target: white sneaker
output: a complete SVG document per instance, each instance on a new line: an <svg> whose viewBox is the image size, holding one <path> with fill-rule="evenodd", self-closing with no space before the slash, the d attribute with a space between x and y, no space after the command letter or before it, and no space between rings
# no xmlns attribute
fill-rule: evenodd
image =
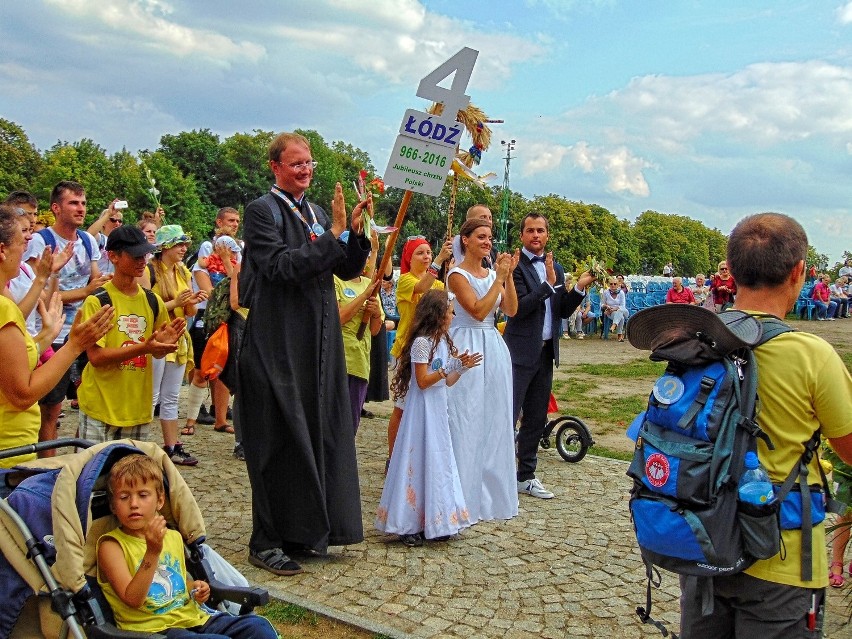
<svg viewBox="0 0 852 639"><path fill-rule="evenodd" d="M539 479L533 477L533 479L517 482L518 488L518 492L528 494L534 497L545 499L550 499L554 497L553 493L545 489Z"/></svg>
<svg viewBox="0 0 852 639"><path fill-rule="evenodd" d="M578 333L577 335L577 339L581 339L580 340L584 339L584 334L582 333Z"/></svg>

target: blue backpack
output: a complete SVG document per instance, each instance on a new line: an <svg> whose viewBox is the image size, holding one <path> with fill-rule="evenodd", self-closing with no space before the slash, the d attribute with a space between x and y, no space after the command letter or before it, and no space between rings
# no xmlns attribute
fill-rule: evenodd
<svg viewBox="0 0 852 639"><path fill-rule="evenodd" d="M833 507L824 473L822 487L812 488L807 483L808 466L820 443L819 432L806 444L803 456L782 485L775 487L776 498L767 506L754 507L738 501L738 489L746 452L755 450L758 437L773 451L772 442L755 421L757 398L757 363L751 350L792 329L777 318L755 319L739 311L727 311L711 321L712 311L684 305L668 305L638 312L627 325L628 338L634 346L652 349L651 360L668 362L666 370L653 387L646 410L635 419L628 433L637 441L627 474L633 481L629 506L648 581L645 607L636 608L641 621L655 625L666 635L664 626L651 618L651 586L660 586L658 567L698 579L740 573L758 560L775 556L781 549L781 529L802 529L802 578L812 579L811 528L825 518L825 496ZM720 342L735 343L720 332L736 322L757 322L749 327L752 340L732 350L717 347ZM707 323L705 331L678 330L677 321ZM712 594L702 597L704 614L712 614ZM698 584L708 595L713 584L706 578ZM808 493L812 499L801 500L801 495Z"/></svg>

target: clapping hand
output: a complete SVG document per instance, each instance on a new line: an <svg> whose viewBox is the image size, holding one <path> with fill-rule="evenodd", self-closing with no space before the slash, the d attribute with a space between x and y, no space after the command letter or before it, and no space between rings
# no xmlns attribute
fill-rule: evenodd
<svg viewBox="0 0 852 639"><path fill-rule="evenodd" d="M480 365L483 359L483 355L480 353L470 353L466 349L465 352L459 355L458 358L462 365L463 369L469 369L474 367Z"/></svg>
<svg viewBox="0 0 852 639"><path fill-rule="evenodd" d="M42 299L38 299L38 312L41 318L42 324L42 329L46 332L49 337L48 343L53 343L61 330L64 323L65 317L63 310L63 304L59 293L54 293L50 298L48 306Z"/></svg>
<svg viewBox="0 0 852 639"><path fill-rule="evenodd" d="M77 314L68 336L68 342L72 343L82 351L84 351L95 344L109 331L113 324L114 309L110 305L106 305L93 314L87 321L81 323L81 313ZM51 299L51 308L55 300Z"/></svg>
<svg viewBox="0 0 852 639"><path fill-rule="evenodd" d="M555 264L552 251L545 254L545 277L548 283L552 286L556 285L556 277Z"/></svg>

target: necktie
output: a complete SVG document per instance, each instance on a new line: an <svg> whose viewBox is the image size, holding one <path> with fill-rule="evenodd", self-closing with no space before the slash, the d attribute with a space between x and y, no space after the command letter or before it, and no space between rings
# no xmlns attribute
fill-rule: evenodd
<svg viewBox="0 0 852 639"><path fill-rule="evenodd" d="M532 256L534 257L530 258L531 263L536 264L534 263L541 262L545 262L545 257L543 256Z"/></svg>

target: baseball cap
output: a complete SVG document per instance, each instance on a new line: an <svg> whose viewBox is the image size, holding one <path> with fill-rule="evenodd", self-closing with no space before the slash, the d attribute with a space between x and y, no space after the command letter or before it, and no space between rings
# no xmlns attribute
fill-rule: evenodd
<svg viewBox="0 0 852 639"><path fill-rule="evenodd" d="M106 247L106 251L122 251L127 253L133 257L139 257L156 251L156 247L148 242L146 237L142 230L135 226L129 225L119 227L113 230L107 238Z"/></svg>

